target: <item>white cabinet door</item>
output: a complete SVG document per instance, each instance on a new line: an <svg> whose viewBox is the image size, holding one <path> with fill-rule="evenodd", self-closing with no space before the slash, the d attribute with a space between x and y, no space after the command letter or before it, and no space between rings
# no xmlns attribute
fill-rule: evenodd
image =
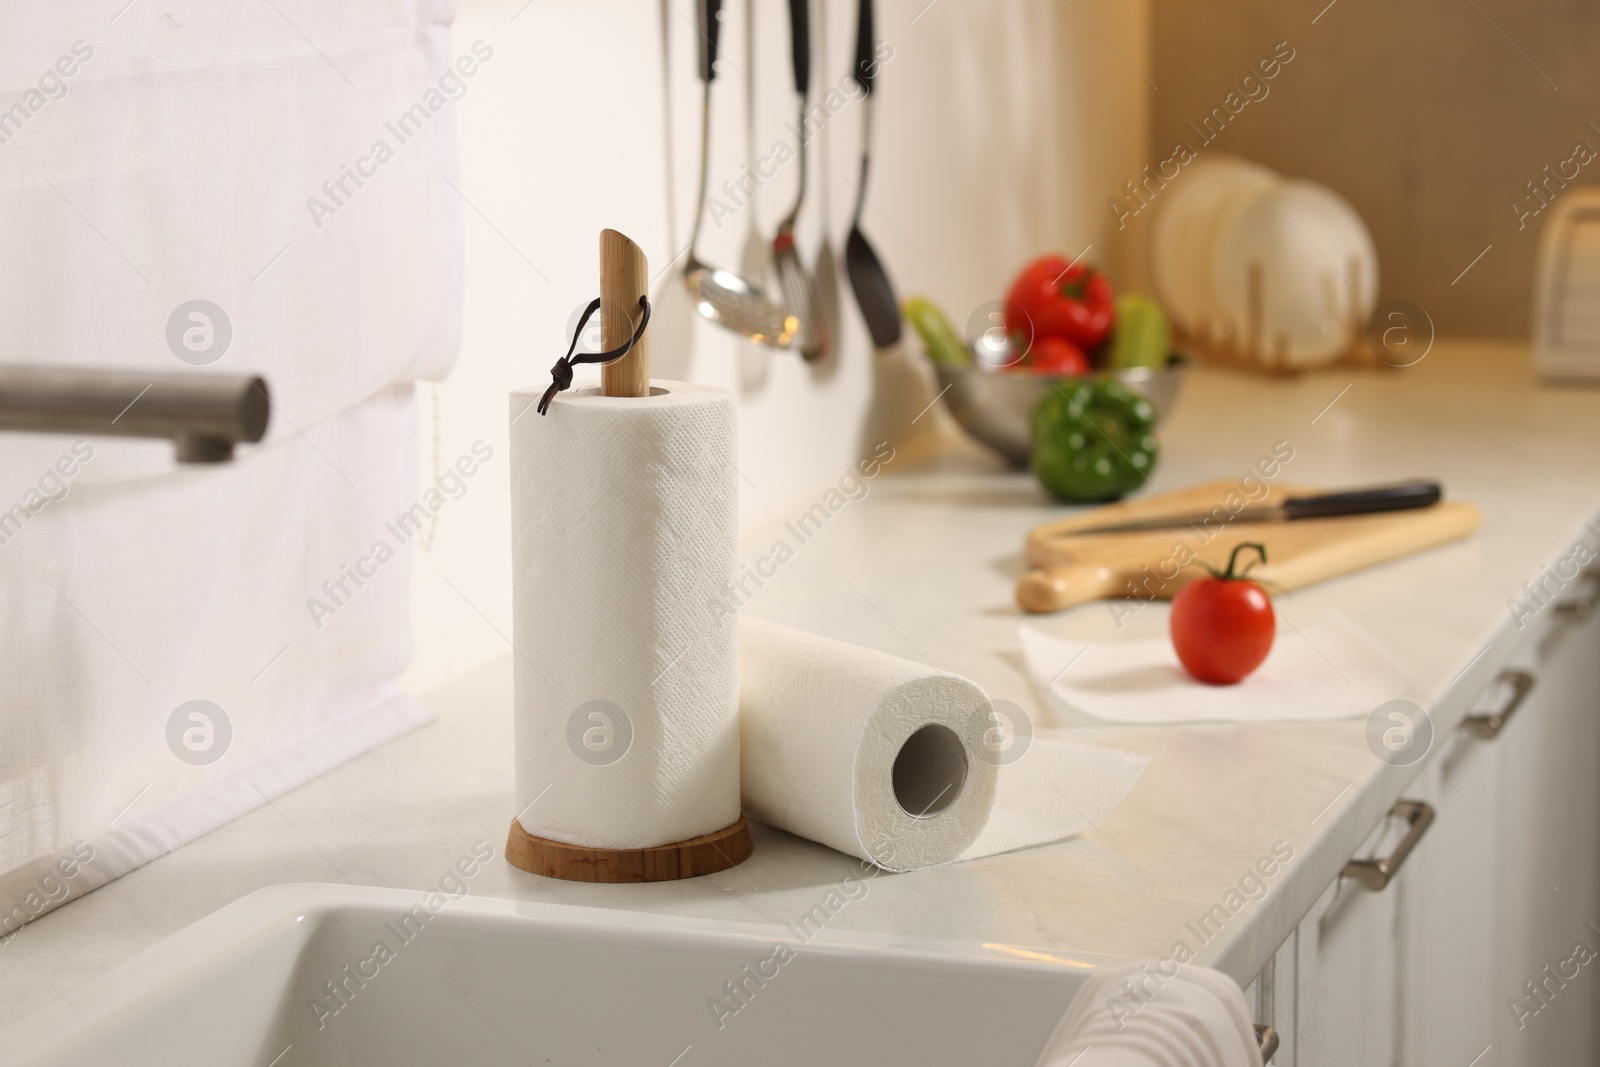
<svg viewBox="0 0 1600 1067"><path fill-rule="evenodd" d="M1396 884L1378 892L1367 891L1350 878L1339 878L1325 891L1300 924L1297 935L1295 1060L1299 1067L1395 1067L1398 1063L1398 973ZM1374 855L1394 838L1387 819L1364 845L1361 855Z"/></svg>
<svg viewBox="0 0 1600 1067"><path fill-rule="evenodd" d="M1600 949L1600 864L1600 626L1568 616L1557 621L1534 665L1535 684L1524 704L1489 744L1499 762L1499 789L1494 814L1498 840L1493 866L1499 918L1495 972L1497 1009L1496 1064L1596 1064L1600 1056L1600 958L1584 959Z"/></svg>
<svg viewBox="0 0 1600 1067"><path fill-rule="evenodd" d="M1429 766L1407 793L1432 803L1437 816L1425 839L1386 890L1372 894L1346 878L1329 887L1302 922L1297 933L1296 1051L1299 1067L1358 1065L1362 1067L1509 1067L1600 1064L1600 918L1600 625L1585 613L1552 611L1545 640L1518 651L1515 667L1533 675L1534 685L1504 722L1471 721L1440 742ZM1516 687L1509 682L1483 694L1482 712L1506 709ZM1394 832L1368 840L1361 855L1388 851Z"/></svg>
<svg viewBox="0 0 1600 1067"><path fill-rule="evenodd" d="M1402 951L1399 985L1401 1009L1401 1062L1413 1067L1502 1067L1511 1061L1483 1055L1495 1040L1496 1012L1503 1010L1495 980L1495 932L1498 923L1493 872L1499 837L1486 816L1494 810L1496 761L1492 746L1464 730L1445 738L1421 780L1406 790L1433 804L1438 815L1425 840L1410 859L1398 884Z"/></svg>
<svg viewBox="0 0 1600 1067"><path fill-rule="evenodd" d="M1297 1067L1296 1024L1295 1016L1298 993L1296 977L1298 942L1297 933L1291 933L1246 992L1246 1002L1252 1007L1256 1024L1262 1025L1272 1028L1278 1045L1270 1061L1271 1067Z"/></svg>

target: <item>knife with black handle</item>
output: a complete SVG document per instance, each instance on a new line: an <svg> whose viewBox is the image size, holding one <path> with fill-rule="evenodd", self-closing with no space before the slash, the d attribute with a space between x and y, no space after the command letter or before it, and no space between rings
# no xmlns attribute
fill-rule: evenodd
<svg viewBox="0 0 1600 1067"><path fill-rule="evenodd" d="M1250 506L1230 514L1231 523L1279 522L1338 517L1424 508L1438 503L1442 497L1442 489L1438 482L1416 481L1396 485L1334 492L1312 496L1290 497L1277 504ZM1206 523L1215 519L1214 511L1189 514L1149 518L1060 531L1056 537L1074 537L1179 528Z"/></svg>

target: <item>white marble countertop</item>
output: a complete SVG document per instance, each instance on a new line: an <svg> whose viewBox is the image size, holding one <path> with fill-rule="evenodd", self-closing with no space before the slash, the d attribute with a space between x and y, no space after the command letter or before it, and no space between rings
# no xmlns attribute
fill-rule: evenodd
<svg viewBox="0 0 1600 1067"><path fill-rule="evenodd" d="M1405 662L1418 680L1408 696L1429 710L1439 733L1453 728L1520 639L1506 603L1544 565L1566 554L1600 504L1600 390L1535 387L1522 345L1443 344L1406 372L1333 370L1282 381L1199 368L1162 434L1163 456L1154 481L1164 489L1243 473L1280 440L1295 450L1280 480L1337 487L1431 475L1484 511L1474 539L1279 598L1282 614L1297 626L1337 607ZM1054 845L921 872L881 876L834 921L843 929L1136 957L1165 956L1180 938L1247 983L1421 768L1392 768L1372 755L1357 720L1293 725L1074 728L1074 738L1150 755L1149 767L1122 805L1096 829ZM481 838L500 852L513 808L511 654L430 695L439 719L28 925L0 948L0 1014L11 1015L68 992L179 928L259 887L300 880L423 889ZM966 449L919 466L905 448L863 500L846 505L749 603L745 610L967 674L992 693L1045 717L1021 667L1011 590L1026 529L1059 513L1024 475L1004 473ZM855 859L758 825L755 856L735 870L679 883L607 887L542 879L495 861L471 885L475 894L744 920L791 921L857 865ZM1203 946L1186 927L1223 899L1278 841L1294 851L1254 901ZM1120 631L1104 604L1039 620L1054 631L1096 641L1165 632L1165 605L1149 605ZM746 558L763 554L787 513L746 536Z"/></svg>

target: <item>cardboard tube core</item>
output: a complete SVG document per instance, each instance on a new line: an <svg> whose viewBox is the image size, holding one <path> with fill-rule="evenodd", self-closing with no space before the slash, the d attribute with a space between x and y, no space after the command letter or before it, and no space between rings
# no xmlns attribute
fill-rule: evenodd
<svg viewBox="0 0 1600 1067"><path fill-rule="evenodd" d="M960 795L968 773L967 754L959 736L946 725L931 723L917 730L905 741L895 759L891 773L893 792L902 810L915 818L932 818L945 811Z"/></svg>

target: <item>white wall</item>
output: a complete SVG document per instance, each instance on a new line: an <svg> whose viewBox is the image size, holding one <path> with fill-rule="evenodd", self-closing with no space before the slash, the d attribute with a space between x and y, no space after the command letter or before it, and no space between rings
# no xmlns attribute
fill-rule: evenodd
<svg viewBox="0 0 1600 1067"><path fill-rule="evenodd" d="M417 553L414 590L416 660L407 684L420 692L506 650L510 625L507 391L548 381L548 369L565 350L569 316L597 293L597 232L609 225L643 245L654 273L668 267L688 242L698 164L700 91L695 75L694 0L531 0L459 0L455 52L481 39L495 50L458 105L465 220L466 281L463 353L453 377L437 389L439 457L446 468L481 438L495 450L462 497L441 511L432 549ZM959 326L982 302L997 297L1025 258L1044 251L1081 252L1117 270L1105 200L1143 165L1149 91L1147 0L879 0L878 36L894 48L877 81L874 167L864 225L901 294L922 293L940 302ZM657 283L652 357L656 374L724 385L741 393L742 514L747 522L844 471L866 436L897 432L876 415L892 397L873 397L875 359L839 265L844 325L838 360L820 369L745 345L688 313L670 273ZM746 158L746 86L755 83L758 154L767 152L797 113L789 66L786 4L758 1L756 63L745 59L745 0L726 0L721 44L727 60L713 91L712 189L737 176ZM817 252L825 197L834 248L843 252L858 165L861 105L846 102L811 144L812 181L800 242L808 263ZM827 29L813 75L813 99L847 73L853 58L854 3L813 0L813 23ZM749 209L707 226L700 257L719 266L738 267ZM796 164L790 163L757 193L756 216L767 239L793 198ZM662 24L669 44L673 216L669 221L662 69ZM423 477L429 480L435 430L425 387L422 427Z"/></svg>

